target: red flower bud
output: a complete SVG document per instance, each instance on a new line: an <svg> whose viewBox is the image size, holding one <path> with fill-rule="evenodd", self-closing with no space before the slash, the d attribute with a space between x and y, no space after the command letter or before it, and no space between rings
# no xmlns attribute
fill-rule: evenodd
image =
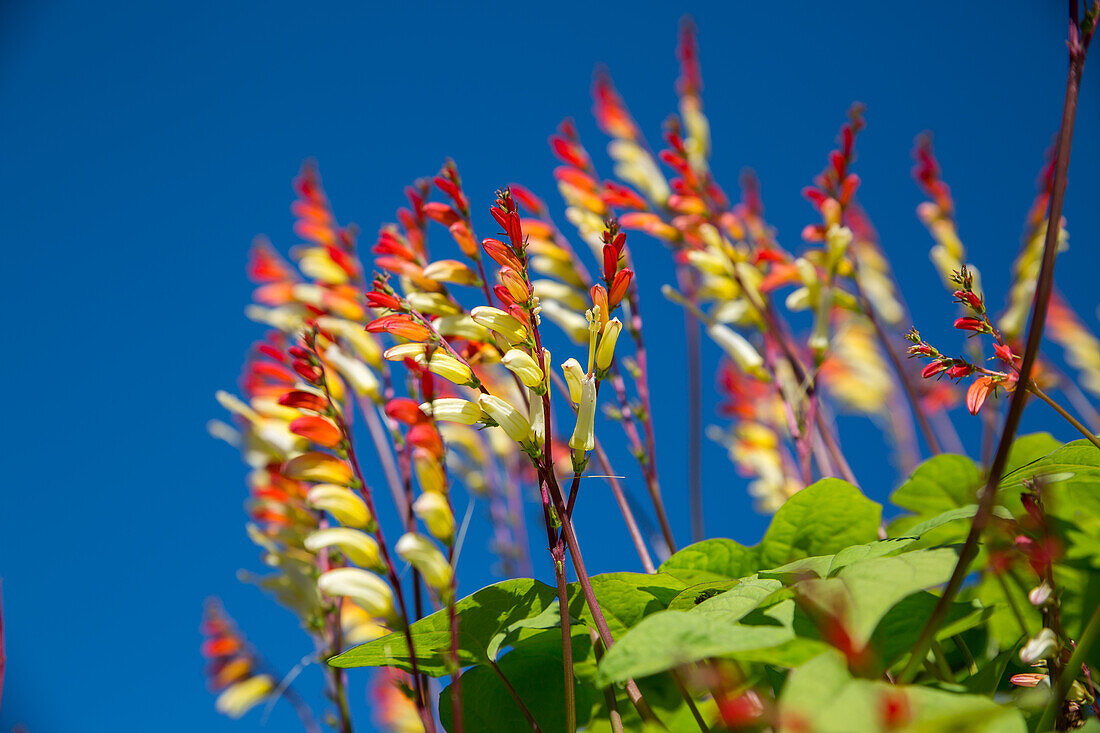
<svg viewBox="0 0 1100 733"><path fill-rule="evenodd" d="M959 302L969 307L979 313L984 312L984 305L980 297L972 291L958 290L953 293Z"/></svg>
<svg viewBox="0 0 1100 733"><path fill-rule="evenodd" d="M402 310L400 301L394 296L375 291L371 291L366 294L368 304L372 307L393 310L397 311Z"/></svg>
<svg viewBox="0 0 1100 733"><path fill-rule="evenodd" d="M409 398L394 398L385 404L385 412L391 419L404 424L413 425L423 421L427 418L419 407L417 402Z"/></svg>
<svg viewBox="0 0 1100 733"><path fill-rule="evenodd" d="M309 392L301 390L291 390L279 396L278 400L278 404L289 407L320 412L326 411L327 403L325 399L319 395Z"/></svg>
<svg viewBox="0 0 1100 733"><path fill-rule="evenodd" d="M995 344L994 349L996 356L1010 366L1017 357L1013 353L1010 346L1006 344Z"/></svg>
<svg viewBox="0 0 1100 733"><path fill-rule="evenodd" d="M929 364L922 370L921 374L922 378L929 378L938 374L944 371L948 368L946 363L937 361Z"/></svg>
<svg viewBox="0 0 1100 733"><path fill-rule="evenodd" d="M947 370L947 376L953 379L957 379L966 377L973 373L974 368L968 364L963 364L954 366Z"/></svg>
<svg viewBox="0 0 1100 733"><path fill-rule="evenodd" d="M295 419L289 425L290 432L306 438L312 442L324 447L333 448L340 444L342 440L342 433L333 422L323 417L312 415L307 415Z"/></svg>
<svg viewBox="0 0 1100 733"><path fill-rule="evenodd" d="M986 325L984 321L980 319L972 317L961 317L954 322L954 327L961 330L968 330L978 332L984 332L986 329Z"/></svg>
<svg viewBox="0 0 1100 733"><path fill-rule="evenodd" d="M617 273L612 283L609 295L609 306L613 309L620 303L626 294L633 277L633 272L628 269L624 269Z"/></svg>

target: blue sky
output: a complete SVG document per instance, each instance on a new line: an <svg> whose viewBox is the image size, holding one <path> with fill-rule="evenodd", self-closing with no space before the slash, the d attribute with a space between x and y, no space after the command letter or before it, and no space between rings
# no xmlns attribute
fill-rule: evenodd
<svg viewBox="0 0 1100 733"><path fill-rule="evenodd" d="M309 650L289 615L234 579L239 567L257 569L256 551L243 535L243 470L234 452L206 436L204 424L220 413L212 393L234 385L247 345L262 332L241 315L251 291L242 271L248 242L262 231L284 249L292 244L289 182L304 157L316 157L339 218L360 223L368 237L401 203L402 186L455 157L472 201L487 204L496 186L517 180L555 201L546 137L562 117L574 116L591 151L602 147L588 110L592 67L604 62L650 137L674 108L675 40L679 16L690 11L698 23L716 173L731 191L743 165L759 172L769 217L789 248L814 214L798 192L820 169L850 102L865 101L869 125L860 142L861 199L878 227L924 333L950 344L952 308L927 258L929 239L912 212L921 198L909 176L912 137L929 128L958 204L960 229L993 303L1001 303L1036 173L1058 124L1063 89L1065 21L1061 4L825 3L512 3L489 7L348 3L47 3L5 3L0 15L0 196L5 280L7 418L2 422L7 483L0 506L0 564L9 659L0 730L21 722L36 733L78 730L242 730L259 728L258 712L238 724L218 717L203 682L197 627L204 597L217 594L276 666L286 669ZM681 316L656 293L669 265L666 253L639 237L633 244L647 309L647 340L667 355L654 366L660 464L674 529L686 540ZM1060 259L1058 286L1095 329L1100 143L1100 100L1090 68L1085 77L1067 204L1072 249ZM718 446L706 444L703 469L710 533L755 542L764 527ZM592 570L637 569L607 493L594 489L579 508L578 524ZM855 471L871 497L883 500L897 481L866 420L841 421ZM475 522L461 578L466 592L492 580ZM1024 426L1073 437L1035 405ZM292 730L295 720L282 704L271 711L269 730ZM353 705L366 710L362 675L353 678ZM960 415L955 422L973 446L977 423ZM301 678L305 687L317 682L315 667ZM703 355L712 369L717 351L708 345ZM551 577L544 557L536 572Z"/></svg>

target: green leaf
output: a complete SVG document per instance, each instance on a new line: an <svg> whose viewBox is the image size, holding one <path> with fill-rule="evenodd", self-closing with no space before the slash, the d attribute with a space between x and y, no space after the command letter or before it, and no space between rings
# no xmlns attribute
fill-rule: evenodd
<svg viewBox="0 0 1100 733"><path fill-rule="evenodd" d="M801 558L836 553L848 546L872 541L876 538L881 515L881 507L864 496L855 486L836 478L828 478L817 482L796 493L778 510L758 549L761 567L775 567Z"/></svg>
<svg viewBox="0 0 1100 733"><path fill-rule="evenodd" d="M974 504L982 481L981 471L972 460L964 456L948 454L942 454L933 457L921 464L908 479L891 496L892 503L921 517L934 517L950 510Z"/></svg>
<svg viewBox="0 0 1100 733"><path fill-rule="evenodd" d="M783 730L803 729L796 726L811 726L814 733L882 733L886 730L881 712L887 699L903 696L910 716L905 730L914 731L965 733L1026 733L1026 726L1020 711L998 705L987 697L949 692L918 686L896 686L883 682L851 678L842 655L832 650L792 671L780 699L780 718L786 722Z"/></svg>
<svg viewBox="0 0 1100 733"><path fill-rule="evenodd" d="M663 572L652 574L624 572L593 575L591 582L593 591L613 637L617 638L641 621L645 616L664 609L687 586L682 580ZM595 628L595 623L578 582L569 585L570 615Z"/></svg>
<svg viewBox="0 0 1100 733"><path fill-rule="evenodd" d="M877 653L881 671L890 668L913 648L926 622L939 599L936 595L923 591L908 596L897 603L887 612L876 626L871 638L871 644ZM940 641L982 624L993 614L994 610L974 601L956 601L952 605L944 622L937 631L935 638Z"/></svg>
<svg viewBox="0 0 1100 733"><path fill-rule="evenodd" d="M812 579L799 582L795 586L796 591L822 609L840 609L847 630L856 641L864 642L868 641L880 620L901 600L914 593L947 582L958 558L951 547L911 552L889 557L881 557L858 562L842 568L835 577L827 579Z"/></svg>
<svg viewBox="0 0 1100 733"><path fill-rule="evenodd" d="M757 554L755 548L747 548L730 539L722 538L704 540L684 548L669 557L660 567L660 571L676 577L689 584L695 584L709 581L735 579L750 575L758 569Z"/></svg>
<svg viewBox="0 0 1100 733"><path fill-rule="evenodd" d="M492 658L490 647L496 652L506 639L523 636L522 630L534 616L549 624L547 615L539 616L556 602L556 589L531 579L511 579L481 589L456 603L456 613L459 619L459 660L461 666L487 664ZM448 673L451 642L448 615L444 608L416 622L410 628L420 671L431 676L441 676ZM404 631L398 631L349 650L328 661L335 667L392 666L408 671L412 670Z"/></svg>
<svg viewBox="0 0 1100 733"><path fill-rule="evenodd" d="M601 685L654 674L680 665L705 659L776 646L794 638L792 624L795 607L793 601L787 600L755 615L754 623L731 623L727 613L688 611L664 611L647 617L607 651L599 667L597 683ZM723 597L718 595L711 603Z"/></svg>
<svg viewBox="0 0 1100 733"><path fill-rule="evenodd" d="M736 586L740 580L727 580L710 581L689 586L676 595L668 605L669 610L690 610L708 599L725 592Z"/></svg>
<svg viewBox="0 0 1100 733"><path fill-rule="evenodd" d="M968 692L992 697L998 688L1010 661L1016 656L1018 648L1015 644L1003 650L992 659L985 661L976 673L964 679L962 683Z"/></svg>
<svg viewBox="0 0 1100 733"><path fill-rule="evenodd" d="M525 640L522 647L502 655L497 665L545 733L564 730L566 725L564 709L564 674L560 631L540 633ZM489 666L468 668L461 676L460 693L464 730L507 733L531 729L519 707L496 672ZM573 681L579 725L587 722L587 712L592 709L600 695L592 686L578 681L578 674ZM453 731L451 688L450 684L441 691L438 704L440 719L445 730ZM591 642L586 631L579 628L572 638L574 659L583 660L591 657Z"/></svg>

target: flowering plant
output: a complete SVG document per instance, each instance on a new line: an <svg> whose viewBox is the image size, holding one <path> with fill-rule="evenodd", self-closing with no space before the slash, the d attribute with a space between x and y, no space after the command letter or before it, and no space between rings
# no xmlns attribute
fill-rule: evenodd
<svg viewBox="0 0 1100 733"><path fill-rule="evenodd" d="M963 356L946 355L910 328L908 354L927 363L920 371L899 352L908 318L902 293L859 198L856 150L864 109L854 105L823 170L802 193L816 212L799 254L782 247L766 219L758 184L746 175L735 203L709 170L710 136L693 28L685 23L679 46L678 113L665 123L661 149L655 153L606 74L593 85L597 123L609 137L615 179L604 179L568 120L550 139L570 233L558 227L544 201L516 183L497 191L487 211L470 200L453 161L405 190L409 202L363 256L355 227L339 224L312 164L296 178L294 266L262 239L252 249L248 273L259 284L247 315L271 328L245 364L241 396L218 393L236 424L215 423L212 431L239 447L249 469L249 533L272 572L255 581L298 617L326 671L327 722L340 732L353 730L347 691L370 666L377 724L390 731L583 730L1067 730L1100 713L1092 676L1100 663L1097 567L1100 563L1100 447L1090 397L1100 396L1100 344L1052 287L1055 257L1066 242L1062 208L1079 83L1100 3L1081 17L1072 3L1069 80L1062 126L1027 226L1007 307L994 319L954 223L954 204L927 137L917 141L915 179L930 199L917 208L934 241L931 258L963 312L953 325L971 334ZM656 239L672 254L676 276L663 293L685 313L692 474L682 495L661 486L641 304L634 265L637 242ZM700 338L704 332L725 353L719 376L727 427L711 429L773 522L758 546L701 537L703 510L698 478ZM291 681L268 668L217 604L209 605L203 626L218 710L237 717L261 702L287 699L310 731L321 725ZM893 520L859 490L832 418L838 408L876 419L908 477L892 495ZM588 573L573 512L588 478L607 480L643 572ZM461 493L488 509L503 581L470 593L459 585L466 522L455 513ZM948 412L964 379L967 411L981 416L991 453L985 470L963 454ZM1083 439L1063 444L1047 434L1015 436L1029 394L1053 408ZM624 440L658 526L646 536L606 441ZM679 549L664 508L666 498L690 503L695 543ZM554 581L529 548L525 511L538 513ZM1074 380L1038 351L1043 336L1063 349ZM427 241L441 226L454 259L431 254ZM563 334L572 344L556 365L547 345ZM1047 393L1065 396L1076 415Z"/></svg>

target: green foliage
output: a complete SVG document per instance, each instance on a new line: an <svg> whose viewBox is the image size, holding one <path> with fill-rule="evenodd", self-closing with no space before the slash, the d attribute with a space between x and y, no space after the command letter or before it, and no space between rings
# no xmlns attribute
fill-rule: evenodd
<svg viewBox="0 0 1100 733"><path fill-rule="evenodd" d="M779 509L759 545L749 547L727 539L707 539L671 555L655 574L611 573L591 577L592 589L616 643L600 654L593 644L595 620L578 583L568 587L578 724L587 731L610 731L608 695L614 699L626 731L649 730L626 694L626 682L633 681L664 726L677 731L697 728L679 686L682 682L708 725L719 723L718 707L704 680L720 669L770 698L777 730L850 731L957 731L1021 733L1036 723L1046 688L1022 692L1007 680L1013 674L1034 670L1018 661L1019 646L1042 627L1042 616L1027 598L1038 577L1012 544L1019 533L1035 532L1019 496L1039 482L1051 532L1064 550L1054 568L1063 625L1077 639L1100 599L1100 523L1100 452L1084 440L1059 447L1047 434L1022 437L1014 446L991 527L968 584L934 634L933 654L918 663L920 671L912 685L890 684L907 662L958 559L958 543L965 537L982 484L980 469L966 457L942 455L923 463L891 498L903 513L890 523L887 539L879 539L881 508L848 483L830 478L804 489ZM504 682L505 678L545 732L565 729L560 617L554 588L523 578L485 587L457 603L465 730L511 731L531 728ZM440 610L410 627L422 671L434 676L449 674L450 642L446 614ZM330 660L336 666L410 666L404 632L395 632ZM986 565L996 549L1017 554L994 574ZM443 726L452 730L449 686L438 701Z"/></svg>

